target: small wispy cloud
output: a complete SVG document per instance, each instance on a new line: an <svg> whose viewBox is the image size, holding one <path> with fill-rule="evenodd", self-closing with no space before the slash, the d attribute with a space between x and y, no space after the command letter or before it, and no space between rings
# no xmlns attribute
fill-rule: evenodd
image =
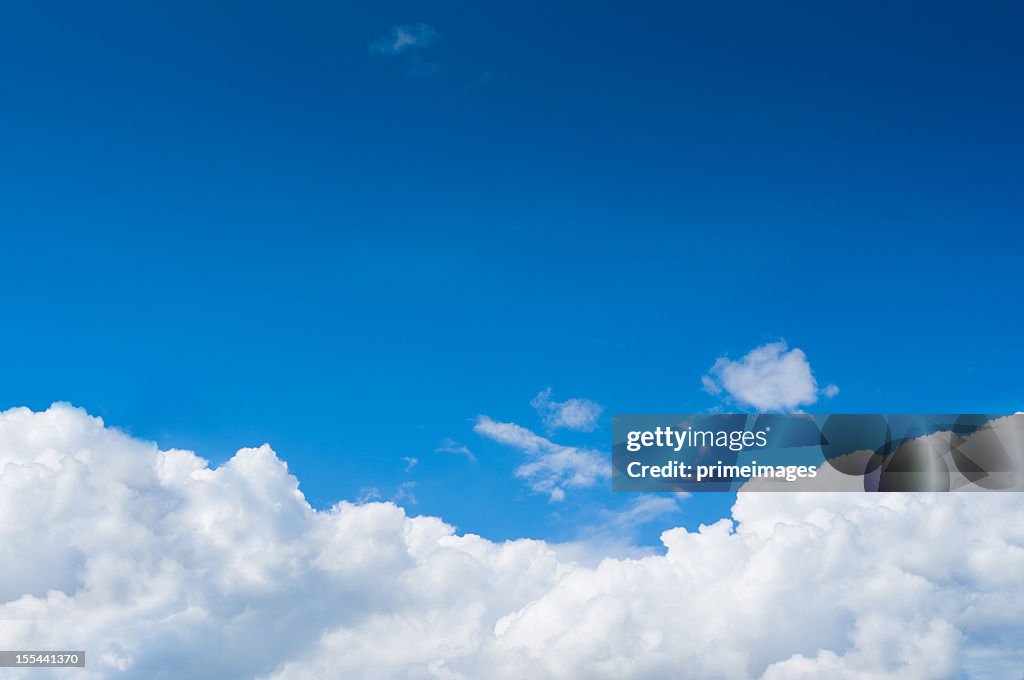
<svg viewBox="0 0 1024 680"><path fill-rule="evenodd" d="M609 478L611 473L610 466L604 455L592 450L557 444L515 423L498 422L485 415L480 415L473 430L482 436L517 449L528 456L528 460L518 467L515 474L526 481L534 491L547 494L553 503L565 499L565 488L584 488L594 486L598 481Z"/></svg>
<svg viewBox="0 0 1024 680"><path fill-rule="evenodd" d="M418 483L411 481L406 481L399 485L395 493L390 500L395 503L401 505L405 504L410 505L416 505L418 501L415 494L415 488Z"/></svg>
<svg viewBox="0 0 1024 680"><path fill-rule="evenodd" d="M683 509L683 502L691 495L686 492L637 494L627 500L621 507L588 508L586 516L590 518L576 528L577 536L572 540L552 546L560 558L573 561L591 568L597 568L601 562L611 556L621 559L641 559L658 553L656 549L639 541L641 529L654 523L662 523L666 528L672 526Z"/></svg>
<svg viewBox="0 0 1024 680"><path fill-rule="evenodd" d="M414 467L419 463L418 459L414 457L403 457L402 460L406 464L404 470L405 473L411 472Z"/></svg>
<svg viewBox="0 0 1024 680"><path fill-rule="evenodd" d="M612 527L617 531L633 530L666 515L672 515L679 511L681 502L691 495L684 492L664 494L642 494L630 500L626 508L619 511L604 511L605 527Z"/></svg>
<svg viewBox="0 0 1024 680"><path fill-rule="evenodd" d="M391 56L405 53L413 49L427 47L434 43L439 35L431 25L424 23L416 23L414 24L401 24L392 27L389 35L379 38L371 43L369 48L372 53Z"/></svg>
<svg viewBox="0 0 1024 680"><path fill-rule="evenodd" d="M710 394L724 396L726 400L761 411L793 411L816 402L821 394L829 399L839 393L839 388L831 383L821 390L805 354L798 348L790 349L784 339L757 347L738 360L732 360L725 356L718 358L707 374L702 377L703 389Z"/></svg>
<svg viewBox="0 0 1024 680"><path fill-rule="evenodd" d="M566 429L578 431L591 431L596 428L603 409L601 405L588 399L574 398L559 402L552 399L552 389L549 387L539 393L531 400L530 404L538 413L545 427L549 432L559 429Z"/></svg>
<svg viewBox="0 0 1024 680"><path fill-rule="evenodd" d="M446 453L464 456L471 462L476 462L476 457L468 447L457 442L451 439L446 438L442 443L435 451L441 453Z"/></svg>
<svg viewBox="0 0 1024 680"><path fill-rule="evenodd" d="M381 500L382 496L378 487L363 487L357 493L355 502L358 504L364 504Z"/></svg>

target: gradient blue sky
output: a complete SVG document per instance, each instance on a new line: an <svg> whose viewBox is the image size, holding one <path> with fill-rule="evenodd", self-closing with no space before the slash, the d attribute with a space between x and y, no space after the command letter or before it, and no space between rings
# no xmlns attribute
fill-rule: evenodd
<svg viewBox="0 0 1024 680"><path fill-rule="evenodd" d="M576 492L556 505L512 477L519 455L472 432L478 414L544 431L528 401L549 385L558 398L587 397L606 406L604 425L592 433L554 435L556 442L608 449L610 412L698 412L718 405L699 380L715 360L782 337L806 352L819 379L842 389L819 409L847 412L1002 412L1020 409L1024 179L1022 6L1016 3L889 3L870 11L863 3L381 3L21 3L0 14L0 281L2 285L0 407L69 401L136 435L222 461L241 446L270 442L293 469L310 501L320 507L375 486L386 499L413 480L419 511L491 537L571 538L624 500L603 488ZM434 43L387 56L369 48L398 24L433 26ZM668 523L688 525L726 513L729 498L690 499ZM474 450L477 461L435 451L448 437Z"/></svg>

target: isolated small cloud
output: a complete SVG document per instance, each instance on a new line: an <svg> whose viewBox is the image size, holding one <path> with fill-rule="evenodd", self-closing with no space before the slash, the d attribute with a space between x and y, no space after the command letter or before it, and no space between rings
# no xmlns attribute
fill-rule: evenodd
<svg viewBox="0 0 1024 680"><path fill-rule="evenodd" d="M399 485L395 493L391 498L391 502L402 505L416 505L418 501L415 494L415 489L418 483L411 481L406 481Z"/></svg>
<svg viewBox="0 0 1024 680"><path fill-rule="evenodd" d="M402 460L405 464L404 470L406 473L411 472L413 468L415 468L418 463L418 459L414 457L403 457Z"/></svg>
<svg viewBox="0 0 1024 680"><path fill-rule="evenodd" d="M427 47L436 41L438 34L433 27L425 23L417 23L413 24L403 24L394 26L388 35L375 40L370 46L370 51L377 54L388 55L399 55L414 49Z"/></svg>
<svg viewBox="0 0 1024 680"><path fill-rule="evenodd" d="M435 451L441 453L446 453L458 455L466 457L470 462L475 462L476 457L468 447L457 442L447 437Z"/></svg>
<svg viewBox="0 0 1024 680"><path fill-rule="evenodd" d="M529 458L516 471L516 476L526 480L534 491L547 494L553 503L565 499L565 489L593 487L598 481L610 478L610 466L606 456L596 451L557 444L517 424L496 421L483 415L478 418L473 430L481 435L519 450Z"/></svg>
<svg viewBox="0 0 1024 680"><path fill-rule="evenodd" d="M780 340L757 347L738 360L720 357L702 379L704 390L713 395L723 395L727 399L744 406L752 407L760 411L794 411L803 406L815 403L820 394L830 398L838 394L840 388L831 384L819 391L818 384L804 352L797 348L789 349L785 341Z"/></svg>
<svg viewBox="0 0 1024 680"><path fill-rule="evenodd" d="M380 500L383 498L380 489L376 487L363 487L356 493L356 503L363 504Z"/></svg>
<svg viewBox="0 0 1024 680"><path fill-rule="evenodd" d="M538 413L545 427L549 432L560 429L565 429L579 431L593 431L598 425L598 421L604 409L601 405L588 399L574 398L560 402L552 400L552 390L550 387L538 393L529 403Z"/></svg>

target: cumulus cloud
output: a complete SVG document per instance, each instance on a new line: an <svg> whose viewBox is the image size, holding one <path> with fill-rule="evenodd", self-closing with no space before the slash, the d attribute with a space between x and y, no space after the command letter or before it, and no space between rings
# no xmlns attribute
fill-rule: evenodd
<svg viewBox="0 0 1024 680"><path fill-rule="evenodd" d="M601 405L588 399L574 398L560 402L552 400L552 390L550 387L538 393L529 403L539 414L545 427L549 431L560 429L566 429L580 431L592 431L596 428L603 409Z"/></svg>
<svg viewBox="0 0 1024 680"><path fill-rule="evenodd" d="M1024 661L1024 508L1016 494L739 494L732 517L692 532L679 528L663 532L664 553L637 559L605 559L591 567L560 559L549 543L533 540L494 541L459 533L437 517L410 517L394 503L340 504L322 512L309 507L287 467L268 446L242 450L217 469L189 451L167 450L132 438L69 406L58 405L40 413L18 408L0 414L0 633L5 648L87 649L88 665L76 678L259 678L263 680L487 678L759 678L763 680L900 678L913 679L1016 677ZM30 669L10 677L64 678L67 670ZM508 427L503 435L543 450L546 445Z"/></svg>
<svg viewBox="0 0 1024 680"><path fill-rule="evenodd" d="M386 55L399 55L413 49L427 47L435 42L438 35L436 30L428 24L424 23L404 24L393 26L389 34L374 41L370 46L371 52Z"/></svg>
<svg viewBox="0 0 1024 680"><path fill-rule="evenodd" d="M481 435L519 450L528 456L528 460L516 469L516 475L526 480L534 491L548 494L551 501L557 502L565 499L565 488L588 488L600 481L609 479L611 474L608 456L596 451L557 444L515 423L498 422L486 416L479 416L473 430Z"/></svg>
<svg viewBox="0 0 1024 680"><path fill-rule="evenodd" d="M804 352L797 348L789 349L786 342L781 340L757 347L738 360L720 357L702 379L704 390L711 394L724 396L735 403L762 411L791 411L816 402L821 393L829 399L839 393L839 388L831 383L821 391Z"/></svg>

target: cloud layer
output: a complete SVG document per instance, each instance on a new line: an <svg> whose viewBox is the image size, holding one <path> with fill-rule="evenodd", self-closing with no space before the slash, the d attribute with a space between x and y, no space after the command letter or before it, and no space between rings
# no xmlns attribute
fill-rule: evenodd
<svg viewBox="0 0 1024 680"><path fill-rule="evenodd" d="M738 360L720 357L702 379L705 391L715 395L723 394L733 402L762 411L791 411L816 402L820 393L830 399L840 392L838 387L830 384L819 392L818 384L804 352L797 348L789 349L785 341L778 341L757 347Z"/></svg>
<svg viewBox="0 0 1024 680"><path fill-rule="evenodd" d="M57 405L41 413L16 408L0 415L0 633L4 648L87 649L89 668L75 677L320 679L324 678L765 678L987 678L1016 677L1024 663L1024 508L1016 494L742 494L728 519L694 533L674 528L662 534L666 553L641 559L605 559L591 569L559 559L551 545L530 539L495 543L474 535L461 535L437 517L410 517L393 503L341 504L321 512L309 507L284 463L267 447L244 449L216 470L190 451L161 451L152 443L136 440L69 406ZM504 435L544 449L544 444L507 427ZM66 672L32 669L24 678L66 677Z"/></svg>

